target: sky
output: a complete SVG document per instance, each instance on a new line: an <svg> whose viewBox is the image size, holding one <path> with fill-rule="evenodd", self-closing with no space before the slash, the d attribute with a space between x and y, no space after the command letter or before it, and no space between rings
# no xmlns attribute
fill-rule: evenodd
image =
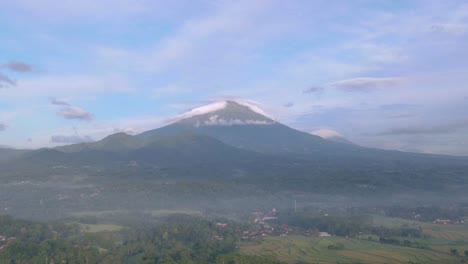
<svg viewBox="0 0 468 264"><path fill-rule="evenodd" d="M239 98L253 102L278 121L305 132L320 131L321 135L341 135L362 146L417 152L468 156L468 3L464 1L360 1L319 1L241 0L237 1L205 0L194 1L130 0L0 0L0 145L21 148L49 147L99 139L116 132L137 133L163 126L188 109L225 98Z"/></svg>

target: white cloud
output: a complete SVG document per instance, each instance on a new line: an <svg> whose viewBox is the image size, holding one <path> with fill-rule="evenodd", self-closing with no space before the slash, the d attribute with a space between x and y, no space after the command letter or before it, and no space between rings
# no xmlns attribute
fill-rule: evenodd
<svg viewBox="0 0 468 264"><path fill-rule="evenodd" d="M190 118L196 116L205 114L219 110L223 109L226 107L227 103L226 101L222 101L220 102L216 102L194 108L173 118L172 121L178 121L184 119Z"/></svg>
<svg viewBox="0 0 468 264"><path fill-rule="evenodd" d="M221 118L216 115L213 115L207 120L203 122L203 125L214 126L224 126L245 125L271 125L275 123L271 121L261 120L242 120L234 118L230 119L225 119Z"/></svg>
<svg viewBox="0 0 468 264"><path fill-rule="evenodd" d="M311 134L318 136L319 136L325 139L336 138L344 138L344 136L335 130L326 128L322 128L324 129L318 129L311 132Z"/></svg>

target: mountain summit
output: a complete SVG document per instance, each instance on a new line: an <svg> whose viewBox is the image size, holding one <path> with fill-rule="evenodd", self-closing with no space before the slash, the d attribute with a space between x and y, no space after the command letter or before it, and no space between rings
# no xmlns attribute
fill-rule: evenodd
<svg viewBox="0 0 468 264"><path fill-rule="evenodd" d="M195 108L178 116L174 119L177 123L185 125L193 125L197 127L204 126L224 126L247 125L270 125L275 123L275 121L268 117L266 115L261 109L254 105L247 103L232 101L222 101Z"/></svg>
<svg viewBox="0 0 468 264"><path fill-rule="evenodd" d="M274 154L283 153L315 153L320 150L329 149L336 150L336 143L321 138L317 136L306 133L293 129L278 122L267 116L265 112L258 107L247 102L238 101L222 101L203 106L196 108L182 114L173 119L173 123L167 126L145 132L136 136L143 138L165 135L171 135L183 132L189 132L197 134L209 136L234 147L245 149L257 152Z"/></svg>

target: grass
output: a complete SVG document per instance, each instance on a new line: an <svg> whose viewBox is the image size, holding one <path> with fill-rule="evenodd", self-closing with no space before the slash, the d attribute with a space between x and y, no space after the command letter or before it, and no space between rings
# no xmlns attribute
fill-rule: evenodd
<svg viewBox="0 0 468 264"><path fill-rule="evenodd" d="M268 237L260 242L244 242L241 246L241 254L261 255L277 259L289 263L319 263L323 264L332 263L403 263L457 263L459 259L450 255L435 251L412 248L383 244L376 242L356 239L336 237L308 237L295 235L297 236L273 237ZM344 245L344 250L330 250L327 246L339 243Z"/></svg>

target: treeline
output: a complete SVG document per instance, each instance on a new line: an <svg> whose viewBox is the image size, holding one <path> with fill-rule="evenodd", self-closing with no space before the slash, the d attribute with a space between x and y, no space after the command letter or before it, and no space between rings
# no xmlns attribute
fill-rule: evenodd
<svg viewBox="0 0 468 264"><path fill-rule="evenodd" d="M402 240L395 238L388 238L380 237L379 240L380 243L396 245L400 246L411 247L422 249L431 249L429 246L420 244L420 243L416 241L412 241L405 239L406 240Z"/></svg>
<svg viewBox="0 0 468 264"><path fill-rule="evenodd" d="M181 215L175 215L165 219L163 223L153 226L132 228L122 231L124 243L121 247L114 249L122 262L133 260L144 261L141 263L215 263L216 259L219 255L228 254L234 252L236 248L237 236L237 230L234 223L230 223L224 228L219 228L216 222L205 220L201 218Z"/></svg>
<svg viewBox="0 0 468 264"><path fill-rule="evenodd" d="M129 227L117 232L81 233L78 225L54 223L44 224L18 220L5 216L0 216L0 235L14 238L6 247L0 250L0 263L11 264L55 263L86 264L97 263L110 264L119 263L138 264L160 263L169 264L177 263L192 264L221 264L280 263L270 259L261 257L242 255L238 253L238 235L246 226L230 221L223 221L221 225L218 224L221 219L215 219L207 220L200 217L181 215L174 215L163 219L158 219L158 223L151 224L147 223Z"/></svg>
<svg viewBox="0 0 468 264"><path fill-rule="evenodd" d="M99 256L98 250L94 248L72 243L68 240L79 233L79 228L75 225L68 225L61 223L52 223L46 224L14 219L9 216L0 216L0 235L5 237L8 241L7 245L0 251L0 263L22 264L37 263L59 263L64 260L67 263L97 263Z"/></svg>
<svg viewBox="0 0 468 264"><path fill-rule="evenodd" d="M347 217L331 216L310 216L306 213L295 213L286 212L278 215L277 224L287 224L290 226L297 227L308 230L315 230L325 232L339 236L355 236L366 230L370 229L370 218L366 216L351 216Z"/></svg>
<svg viewBox="0 0 468 264"><path fill-rule="evenodd" d="M288 224L289 226L298 227L305 230L313 230L327 232L333 235L353 237L363 234L372 234L381 237L406 237L419 238L423 236L422 229L420 228L413 228L406 225L403 225L399 227L391 228L380 226L374 226L372 223L371 217L367 215L355 216L316 216L301 212L295 213L286 212L278 215L277 224Z"/></svg>
<svg viewBox="0 0 468 264"><path fill-rule="evenodd" d="M446 219L454 221L459 221L465 218L468 214L468 206L446 207L427 206L413 207L394 206L382 208L386 215L391 217L395 217L422 221L429 222L435 221L437 219Z"/></svg>

